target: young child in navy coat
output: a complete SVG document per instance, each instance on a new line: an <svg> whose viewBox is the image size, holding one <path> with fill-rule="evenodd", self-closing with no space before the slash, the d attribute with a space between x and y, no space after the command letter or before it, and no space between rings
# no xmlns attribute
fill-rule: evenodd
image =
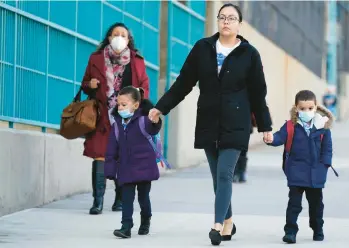
<svg viewBox="0 0 349 248"><path fill-rule="evenodd" d="M133 206L136 187L138 191L138 199L141 209L141 225L138 231L138 235L145 235L149 233L150 221L152 215L150 197L151 181L159 179L159 171L156 159L155 151L149 141L142 132L140 125L140 118L144 118L144 129L149 135L153 136L159 133L162 123L160 118L150 121L148 117L149 110L153 107L148 100L143 99L143 90L129 86L120 90L117 99L117 113L115 113L115 122L110 133L105 159L105 177L109 179L113 179L117 177L119 185L122 186L122 199L123 203L122 214L122 225L121 229L115 230L114 235L121 238L130 238L133 225Z"/></svg>
<svg viewBox="0 0 349 248"><path fill-rule="evenodd" d="M286 175L289 189L289 200L286 215L286 224L284 228L285 234L283 241L287 243L296 243L296 237L298 230L297 219L302 209L302 197L304 191L309 204L309 224L313 231L313 241L321 241L324 239L323 226L323 213L324 209L322 188L324 188L327 176L328 168L332 166L332 141L330 127L333 121L333 115L326 109L317 105L316 97L314 93L307 90L298 92L295 98L295 105L291 111L291 120L294 127L293 142L288 156L285 161L285 166L284 170ZM287 123L281 129L273 135L273 141L268 145L275 146L285 145L287 139Z"/></svg>

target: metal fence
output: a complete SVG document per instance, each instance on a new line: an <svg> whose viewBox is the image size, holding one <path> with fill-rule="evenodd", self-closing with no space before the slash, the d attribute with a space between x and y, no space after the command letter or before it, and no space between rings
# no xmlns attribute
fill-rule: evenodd
<svg viewBox="0 0 349 248"><path fill-rule="evenodd" d="M151 98L156 101L159 72L159 51L160 1L141 1L0 1L0 120L29 124L43 127L58 128L62 109L72 100L80 85L90 54L93 52L109 26L118 21L124 22L130 29L135 38L136 46L146 59L147 73L150 79Z"/></svg>

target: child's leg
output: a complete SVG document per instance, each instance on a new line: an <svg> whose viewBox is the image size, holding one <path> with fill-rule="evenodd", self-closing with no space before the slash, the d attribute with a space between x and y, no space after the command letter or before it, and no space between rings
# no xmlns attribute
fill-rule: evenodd
<svg viewBox="0 0 349 248"><path fill-rule="evenodd" d="M289 194L289 198L288 205L286 213L286 224L284 228L284 230L286 234L292 234L296 235L298 231L298 229L297 220L299 215L302 210L302 197L304 190L304 188L300 187L290 187Z"/></svg>
<svg viewBox="0 0 349 248"><path fill-rule="evenodd" d="M150 220L152 215L150 198L151 182L143 182L137 184L138 196L138 200L140 205L141 211L141 224L139 229L138 232L139 235L146 235L149 233L150 225Z"/></svg>
<svg viewBox="0 0 349 248"><path fill-rule="evenodd" d="M134 209L133 205L135 196L135 192L136 184L126 184L122 186L122 197L123 201L122 216L122 222L123 226L126 226L132 228L133 226L133 217L132 219Z"/></svg>
<svg viewBox="0 0 349 248"><path fill-rule="evenodd" d="M305 190L307 201L308 199L309 207L309 224L312 229L313 229L314 233L322 233L323 223L324 225L323 216L324 206L323 202L323 198L322 189L320 188L308 188Z"/></svg>
<svg viewBox="0 0 349 248"><path fill-rule="evenodd" d="M143 182L137 184L138 196L138 200L141 210L141 217L144 218L150 218L152 215L151 205L150 198L151 182Z"/></svg>

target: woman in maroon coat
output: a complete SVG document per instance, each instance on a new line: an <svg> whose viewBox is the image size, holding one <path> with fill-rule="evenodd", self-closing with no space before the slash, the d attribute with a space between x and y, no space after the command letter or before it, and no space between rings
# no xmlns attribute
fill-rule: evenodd
<svg viewBox="0 0 349 248"><path fill-rule="evenodd" d="M149 91L149 80L146 71L144 59L137 52L134 46L134 41L127 27L121 23L116 23L110 27L96 52L91 54L82 83L84 93L98 100L100 114L96 130L92 133L88 134L84 143L84 155L93 159L92 168L93 205L90 210L90 214L100 214L103 209L103 201L106 185L106 180L104 176L104 164L107 145L110 130L114 120L111 115L111 113L116 104L116 98L119 91L123 87L131 85L138 88L140 87L144 89L144 96L148 99ZM112 210L117 211L121 211L121 192L116 179L115 182L115 189L116 195Z"/></svg>

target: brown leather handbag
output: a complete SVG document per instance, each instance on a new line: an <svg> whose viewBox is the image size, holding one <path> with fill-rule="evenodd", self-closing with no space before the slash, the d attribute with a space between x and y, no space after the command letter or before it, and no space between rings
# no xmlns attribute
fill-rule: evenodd
<svg viewBox="0 0 349 248"><path fill-rule="evenodd" d="M92 132L96 129L96 125L98 120L99 113L98 108L98 103L96 99L92 99L90 98L84 101L81 101L81 94L82 88L80 87L79 91L74 98L73 102L68 105L63 111L61 118L60 131L60 135L69 140L78 138L82 137L88 133Z"/></svg>

